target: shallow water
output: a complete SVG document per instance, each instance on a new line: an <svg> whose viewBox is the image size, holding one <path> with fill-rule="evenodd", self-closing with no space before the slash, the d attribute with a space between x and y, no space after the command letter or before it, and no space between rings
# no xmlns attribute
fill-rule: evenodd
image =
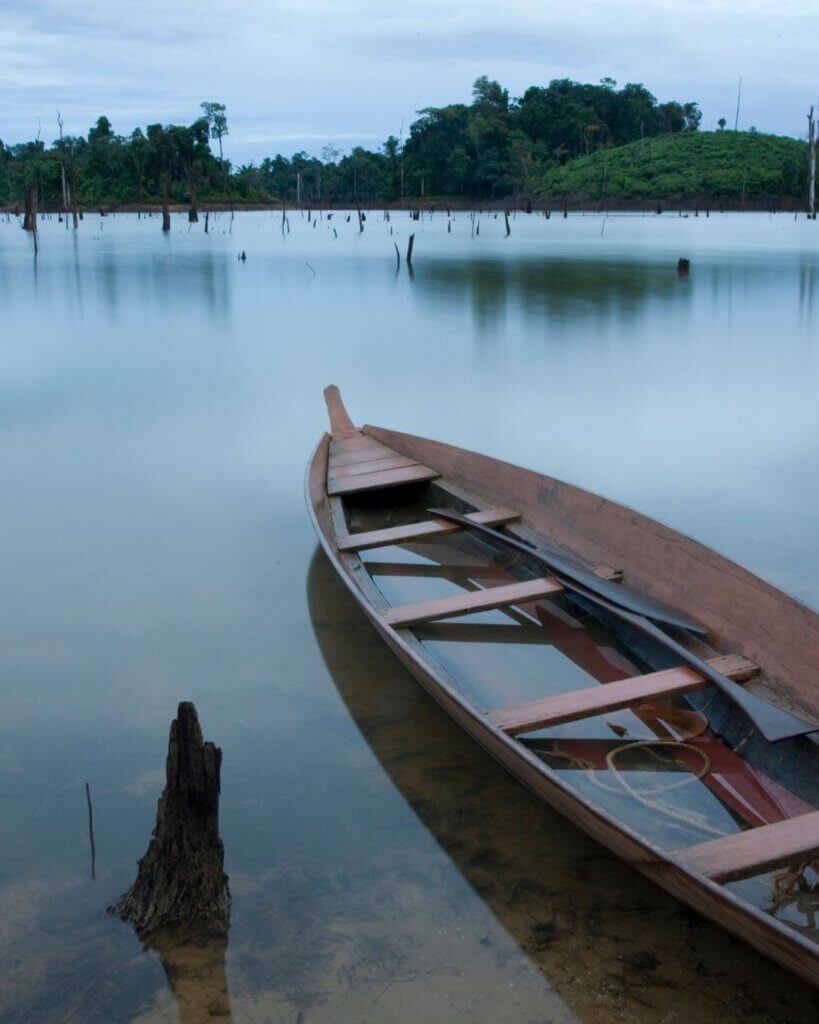
<svg viewBox="0 0 819 1024"><path fill-rule="evenodd" d="M499 221L483 214L477 238L466 215L413 222L404 214L369 215L363 235L339 213L313 227L296 213L284 238L279 217L253 213L211 218L209 234L177 217L167 238L154 218L88 216L76 236L54 220L43 222L37 264L16 222L0 222L0 464L2 468L0 630L0 1021L24 1021L519 1021L812 1020L817 1002L810 990L658 891L526 794L444 717L366 626L320 556L302 502L303 467L325 420L320 388L338 382L355 419L422 433L552 473L623 501L700 538L819 608L819 350L819 238L815 224L780 216L514 218L508 240ZM228 942L143 952L129 927L103 912L129 882L148 841L161 785L168 726L180 699L195 700L205 732L223 748L222 831L234 900ZM91 878L84 781L95 803L96 879ZM402 249L416 231L414 276L395 270L394 239ZM675 275L680 254L693 260L689 278Z"/></svg>

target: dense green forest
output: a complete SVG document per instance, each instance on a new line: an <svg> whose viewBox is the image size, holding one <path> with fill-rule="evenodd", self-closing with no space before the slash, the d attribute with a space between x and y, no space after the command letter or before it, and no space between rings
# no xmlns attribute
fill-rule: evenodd
<svg viewBox="0 0 819 1024"><path fill-rule="evenodd" d="M35 184L40 206L72 205L74 197L81 206L154 203L279 202L318 205L391 203L412 198L447 197L476 200L537 193L545 174L574 158L641 139L696 131L701 117L696 102L659 102L644 86L630 83L621 88L609 78L594 86L561 79L529 88L516 100L500 84L483 76L474 83L471 102L422 109L405 140L391 135L377 152L357 147L345 156L332 145L325 146L321 160L302 152L288 158L281 155L234 168L222 155L222 140L229 130L225 106L217 103L202 103L202 115L188 126L154 124L125 136L117 134L107 117L100 117L86 137L62 135L48 148L41 139L13 145L0 144L0 205L22 205L27 188Z"/></svg>
<svg viewBox="0 0 819 1024"><path fill-rule="evenodd" d="M728 202L761 204L789 199L797 201L806 197L807 145L796 139L759 133L721 130L664 136L633 143L610 150L604 149L548 170L541 181L541 196L559 203L567 201L575 203L633 200L692 200L713 198Z"/></svg>
<svg viewBox="0 0 819 1024"><path fill-rule="evenodd" d="M472 202L514 197L558 203L670 200L777 202L801 199L805 192L806 145L796 139L727 130L699 132L700 114L697 103L659 102L644 86L605 79L597 86L558 79L544 87L532 86L516 100L500 84L483 76L474 83L471 103L422 109L405 140L391 135L377 152L358 147L345 155L329 143L319 159L301 151L289 158L280 155L236 168L222 155L224 138L229 132L226 108L220 103L202 103L202 114L189 126L153 124L122 137L103 115L83 138L63 134L47 148L42 139L9 146L0 141L0 204L22 207L27 190L35 189L40 207L87 207L148 204L277 203L319 206L384 204L439 199Z"/></svg>

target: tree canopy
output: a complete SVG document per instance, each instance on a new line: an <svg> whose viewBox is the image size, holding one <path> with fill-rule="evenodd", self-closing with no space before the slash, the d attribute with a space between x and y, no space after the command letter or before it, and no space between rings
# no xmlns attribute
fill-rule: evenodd
<svg viewBox="0 0 819 1024"><path fill-rule="evenodd" d="M63 136L47 149L41 140L0 147L0 204L19 203L29 181L36 181L42 205L61 203L62 178L70 161L76 173L77 200L83 205L154 202L166 195L173 201L295 202L297 197L310 204L391 202L411 197L448 196L477 200L536 191L545 174L573 158L662 134L697 131L701 116L696 102L659 102L643 85L630 83L620 88L608 77L595 86L560 78L545 86L530 86L520 98L511 99L507 88L483 75L473 83L471 102L421 109L405 140L391 135L377 151L356 147L344 155L329 141L320 159L303 152L287 157L280 155L234 168L222 155L223 138L229 134L225 104L207 100L201 104L203 115L187 126L154 124L119 136L108 118L102 115L86 136ZM218 156L210 147L218 142Z"/></svg>

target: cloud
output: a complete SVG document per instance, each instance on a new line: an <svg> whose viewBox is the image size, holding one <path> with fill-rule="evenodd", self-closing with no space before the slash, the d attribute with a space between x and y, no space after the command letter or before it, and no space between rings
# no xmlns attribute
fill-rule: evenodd
<svg viewBox="0 0 819 1024"><path fill-rule="evenodd" d="M83 132L103 112L121 133L154 120L192 122L203 98L227 103L230 129L225 153L236 162L259 157L262 148L318 151L325 140L373 145L410 123L421 107L468 99L472 80L483 72L499 79L517 96L529 85L564 76L593 82L607 74L621 82L642 81L659 99L699 100L707 128L734 111L738 73L744 74L741 125L801 135L806 111L819 90L812 43L819 33L819 9L813 0L783 0L775 6L755 0L711 0L681 4L667 0L551 0L509 0L504 4L467 0L446 7L437 0L419 0L409 9L388 9L373 0L357 0L341 5L323 0L245 0L240 9L210 0L121 0L115 5L99 0L6 0L0 36L0 137L9 142L31 138L42 120L44 139L56 134L55 109L61 107L68 131Z"/></svg>
<svg viewBox="0 0 819 1024"><path fill-rule="evenodd" d="M310 140L321 141L374 140L378 137L374 133L364 134L357 132L304 132L243 133L239 135L234 133L234 140L253 145Z"/></svg>

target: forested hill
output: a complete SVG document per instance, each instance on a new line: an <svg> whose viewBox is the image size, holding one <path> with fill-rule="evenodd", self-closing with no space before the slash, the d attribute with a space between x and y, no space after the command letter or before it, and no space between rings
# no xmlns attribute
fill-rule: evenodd
<svg viewBox="0 0 819 1024"><path fill-rule="evenodd" d="M422 109L405 140L391 135L377 152L358 147L345 155L329 143L319 159L302 152L291 157L277 156L236 168L221 157L222 139L229 134L228 114L220 103L203 103L203 114L187 126L154 124L121 136L106 117L101 117L85 136L62 136L49 147L41 140L13 145L0 144L0 204L21 204L28 185L36 183L40 205L61 205L64 195L86 205L208 201L309 203L313 205L390 203L417 197L445 196L467 200L482 200L533 192L550 169L597 150L665 134L696 132L701 118L696 102L660 102L642 85L628 84L621 88L609 78L594 86L562 79L529 88L516 100L500 84L483 76L474 83L471 102Z"/></svg>
<svg viewBox="0 0 819 1024"><path fill-rule="evenodd" d="M233 203L327 206L460 201L464 203L517 199L566 204L702 200L729 204L792 205L805 194L806 145L798 140L749 132L699 132L700 114L696 102L660 102L642 85L628 84L621 88L609 78L594 86L565 80L528 88L520 98L512 99L505 88L484 76L474 82L471 102L423 109L404 140L391 135L376 152L357 147L345 155L328 143L320 159L304 153L266 158L259 164L234 167L221 154L230 124L223 104L202 103L202 115L187 126L153 124L123 137L104 116L82 138L63 135L48 148L41 140L8 146L0 142L0 205L22 207L25 193L35 187L40 207L115 205Z"/></svg>
<svg viewBox="0 0 819 1024"><path fill-rule="evenodd" d="M697 201L735 205L758 205L803 201L806 193L807 145L793 138L750 132L721 131L660 136L612 149L603 149L547 170L542 179L539 194L542 201L578 203L658 200L686 202Z"/></svg>

